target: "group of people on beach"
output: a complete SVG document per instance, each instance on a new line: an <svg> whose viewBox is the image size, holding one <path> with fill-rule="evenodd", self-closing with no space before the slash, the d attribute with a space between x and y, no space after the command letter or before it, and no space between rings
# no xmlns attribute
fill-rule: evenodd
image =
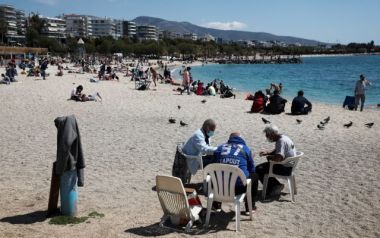
<svg viewBox="0 0 380 238"><path fill-rule="evenodd" d="M200 96L216 96L219 92L221 98L228 98L232 97L236 98L236 96L233 92L233 89L225 84L222 79L220 82L218 79L216 79L212 81L205 86L205 85L202 81L198 80L197 81L193 80L192 76L191 75L191 67L186 67L183 72L180 72L180 75L182 75L183 79L182 83L183 89L180 89L180 93L183 94L185 91L189 96L191 92L192 92Z"/></svg>
<svg viewBox="0 0 380 238"><path fill-rule="evenodd" d="M280 94L282 91L282 84L277 85L271 82L271 87L266 90L267 94L266 96L261 90L257 91L254 95L251 94L247 95L246 100L252 100L253 102L251 109L251 113L263 113L276 115L274 114L280 114L285 111L285 107L287 100L281 97ZM305 115L311 112L312 108L311 102L304 97L304 93L301 89L297 94L297 95L293 100L291 106L291 114L296 115ZM271 92L273 88L273 93Z"/></svg>
<svg viewBox="0 0 380 238"><path fill-rule="evenodd" d="M283 161L284 159L296 156L296 149L292 140L287 136L280 133L278 127L274 125L268 126L263 131L267 140L271 142L275 143L275 149L260 151L259 156L265 156L268 161L259 165L255 166L253 153L246 143L242 136L239 132L232 132L226 142L216 147L211 145L211 139L215 132L217 126L215 121L211 119L206 119L201 128L196 131L192 135L183 146L182 150L184 154L194 156L203 155L202 159L204 168L213 163L218 163L227 164L239 167L242 170L246 177L252 180L251 186L252 198L257 195L258 181L263 183L265 174L269 173L269 161ZM274 178L270 178L268 182L267 189L268 196L278 196L285 186L279 182ZM290 175L292 168L282 165L276 165L274 168L276 174L286 176ZM238 182L235 187L235 192L238 194L246 192L247 188ZM214 209L220 209L221 203L213 203ZM196 164L186 163L190 170L195 170L190 166L199 166ZM255 199L252 199L252 204L253 210L256 210ZM245 200L246 210L248 212L247 200ZM178 171L173 171L173 175L178 173ZM180 159L186 160L186 157ZM186 171L182 171L181 173L186 173Z"/></svg>

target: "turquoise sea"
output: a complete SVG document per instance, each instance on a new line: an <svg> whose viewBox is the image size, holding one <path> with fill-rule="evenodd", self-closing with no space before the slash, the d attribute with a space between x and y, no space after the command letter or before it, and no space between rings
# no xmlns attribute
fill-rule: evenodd
<svg viewBox="0 0 380 238"><path fill-rule="evenodd" d="M254 92L258 90L264 90L269 87L271 82L280 83L284 84L283 96L291 100L296 95L298 90L304 90L306 97L313 101L323 102L331 104L342 104L347 94L353 96L354 92L355 84L358 79L360 74L364 74L368 80L372 82L372 86L367 87L366 96L366 106L373 106L380 103L380 56L376 55L372 56L348 56L326 57L305 57L302 64L266 64L248 65L228 64L224 65L214 64L205 64L207 65L192 68L192 75L195 80L200 80L204 82L209 82L216 78L223 80L229 85L240 91L247 92Z"/></svg>

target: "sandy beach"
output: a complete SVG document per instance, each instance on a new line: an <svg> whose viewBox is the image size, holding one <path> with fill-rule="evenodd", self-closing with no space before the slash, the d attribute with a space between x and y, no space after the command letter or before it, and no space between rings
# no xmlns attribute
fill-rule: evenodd
<svg viewBox="0 0 380 238"><path fill-rule="evenodd" d="M218 97L207 97L205 105L200 102L205 97L182 95L172 90L177 87L162 84L152 85L150 91L137 91L128 77L121 77L120 81L104 81L97 83L90 83L91 74L68 74L66 70L63 77L49 76L46 81L23 75L18 76L19 82L0 86L1 111L0 116L0 192L0 237L109 237L162 236L167 237L190 236L182 232L159 228L157 224L163 214L154 188L156 175L170 175L175 152L176 143L186 141L194 131L200 127L205 119L213 117L218 125L212 144L217 145L227 141L230 132L238 130L255 154L254 160L256 165L267 160L258 156L258 152L263 149L272 149L274 145L266 141L263 131L265 126L261 120L264 115L247 113L253 101L246 101L243 94L239 94L236 99L222 99ZM296 173L298 192L295 203L291 202L287 187L279 200L257 202L258 209L251 222L247 216L242 216L241 233L235 233L233 204L223 204L224 213L211 215L211 223L219 222L215 229L200 229L197 235L204 237L380 237L380 167L379 163L380 111L370 110L359 112L346 110L338 106L314 103L312 114L305 116L290 116L285 114L264 116L292 139L298 150L305 153ZM45 217L48 202L52 164L56 157L57 131L54 124L54 118L72 114L76 116L79 124L86 163L84 188L79 188L79 217L94 211L104 214L104 218L92 218L82 224L62 226L51 225ZM71 90L81 84L84 88L84 93L100 92L104 101L80 103L68 100ZM317 124L329 115L331 119L325 130L317 130ZM51 66L48 70L52 76L56 73L56 66ZM169 116L177 119L177 124L168 124ZM365 128L364 123L375 122L373 128ZM353 126L347 129L342 124L353 121ZM178 123L181 119L190 125L182 127ZM193 180L200 182L202 177L196 176ZM286 107L286 112L291 111L289 102ZM296 123L297 118L302 120L301 124ZM202 197L204 208L206 203Z"/></svg>

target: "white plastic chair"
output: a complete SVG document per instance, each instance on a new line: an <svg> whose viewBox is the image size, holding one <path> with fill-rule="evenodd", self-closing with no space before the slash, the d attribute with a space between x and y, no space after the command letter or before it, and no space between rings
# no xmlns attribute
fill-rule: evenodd
<svg viewBox="0 0 380 238"><path fill-rule="evenodd" d="M291 198L292 202L295 202L294 195L297 194L295 178L294 173L299 160L304 154L303 152L296 152L296 156L287 158L284 160L280 162L270 161L269 173L264 176L263 186L262 199L265 200L267 187L268 182L270 177L272 177L287 180L288 182L289 189L291 194ZM288 167L292 167L292 170L290 175L289 176L285 176L276 174L273 173L273 166L276 165L282 165Z"/></svg>
<svg viewBox="0 0 380 238"><path fill-rule="evenodd" d="M208 185L207 213L206 217L206 221L205 225L208 226L209 222L212 204L214 201L221 202L229 202L235 204L236 231L240 231L240 205L244 200L245 196L247 196L250 220L252 220L252 208L251 185L251 179L247 179L245 175L242 170L237 167L231 165L223 164L218 164L216 163L208 165L205 169L206 181ZM247 188L246 193L235 195L235 190L236 182L239 177L242 182Z"/></svg>
<svg viewBox="0 0 380 238"><path fill-rule="evenodd" d="M186 228L186 232L189 232L194 222L198 220L201 222L199 215L202 209L202 205L189 206L188 199L182 182L179 178L171 176L165 176L158 175L156 178L156 188L158 197L162 208L165 213L161 219L160 226L162 227L167 220L170 219L172 223L180 223L181 220L185 220L188 221Z"/></svg>

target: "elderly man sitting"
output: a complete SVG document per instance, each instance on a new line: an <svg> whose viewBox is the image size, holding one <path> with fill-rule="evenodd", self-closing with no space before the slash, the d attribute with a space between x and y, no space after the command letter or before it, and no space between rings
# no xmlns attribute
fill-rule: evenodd
<svg viewBox="0 0 380 238"><path fill-rule="evenodd" d="M213 158L213 153L217 148L210 145L210 139L214 134L216 127L215 121L211 119L206 119L201 128L194 132L192 136L189 139L184 145L182 149L183 153L194 156L203 155L203 163L204 167L212 162ZM191 172L193 168L189 168ZM192 167L192 165L189 166Z"/></svg>
<svg viewBox="0 0 380 238"><path fill-rule="evenodd" d="M238 167L242 170L246 177L251 179L252 181L251 185L252 205L253 210L256 210L255 202L254 198L257 192L258 184L258 177L256 173L255 174L255 169L252 152L238 132L231 133L231 134L227 143L220 145L214 153L215 157L215 163L229 164ZM240 194L246 192L246 188L239 179L236 184L235 189L235 194ZM246 210L248 213L248 206L247 199L245 199L245 204ZM214 208L219 208L220 204L213 203Z"/></svg>
<svg viewBox="0 0 380 238"><path fill-rule="evenodd" d="M200 167L199 161L194 159L189 159L185 155L192 156L202 156L203 164L205 166L213 161L214 156L213 153L217 148L210 145L210 137L212 137L216 128L216 123L211 119L204 121L202 128L198 129L188 140L180 150L178 146L173 165L172 175L181 179L183 183L188 183L191 179L191 175L195 175Z"/></svg>
<svg viewBox="0 0 380 238"><path fill-rule="evenodd" d="M273 125L265 128L264 131L266 137L269 142L275 142L275 149L271 151L264 151L260 152L259 156L266 156L267 160L281 161L289 157L294 157L296 154L296 150L294 144L290 138L285 135L280 134L278 128ZM280 193L284 187L284 185L280 183L276 179L271 177L268 182L267 193L271 195L276 195ZM270 162L266 162L261 164L256 167L256 172L258 175L261 182L263 183L264 175L269 173ZM292 169L291 167L287 167L283 165L274 165L273 170L276 174L287 176L291 173Z"/></svg>

